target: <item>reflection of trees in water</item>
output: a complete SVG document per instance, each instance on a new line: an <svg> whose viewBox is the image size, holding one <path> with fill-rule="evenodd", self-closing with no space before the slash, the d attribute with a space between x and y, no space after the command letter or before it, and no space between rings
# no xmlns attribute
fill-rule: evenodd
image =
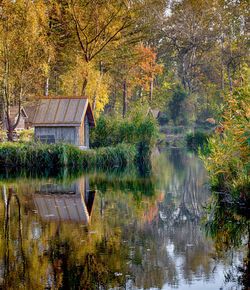
<svg viewBox="0 0 250 290"><path fill-rule="evenodd" d="M172 162L176 168L175 172L171 177L169 184L166 185L166 201L161 209L161 218L168 221L168 223L177 224L184 220L193 221L199 221L203 210L203 202L207 199L208 195L208 188L204 183L206 180L206 176L205 171L198 159L192 155L189 156L178 150L173 150L169 157L170 162Z"/></svg>
<svg viewBox="0 0 250 290"><path fill-rule="evenodd" d="M225 277L225 283L231 282L235 283L235 287L239 287L245 289L249 289L250 281L250 214L250 205L249 200L236 202L231 199L227 194L214 194L213 198L207 209L207 215L204 221L206 233L213 238L215 244L217 260L224 256L228 256L228 252L233 259L237 254L237 249L242 247L246 249L246 255L241 265L233 265L232 269L226 272Z"/></svg>
<svg viewBox="0 0 250 290"><path fill-rule="evenodd" d="M23 280L25 280L27 272L26 271L26 258L24 253L23 244L22 222L21 213L21 204L18 196L13 190L13 188L8 188L8 194L6 188L7 187L3 186L2 193L4 204L4 262L3 285L4 288L8 288L8 286L12 284L13 280L13 268L17 269L19 273L19 277ZM10 225L12 216L17 216L17 222L15 224L17 231L11 232L11 227ZM13 258L13 251L9 248L13 248L13 243L17 245ZM16 205L12 203L13 210L11 212L11 202L12 200L16 201Z"/></svg>
<svg viewBox="0 0 250 290"><path fill-rule="evenodd" d="M163 196L154 180L147 179L107 180L103 176L90 179L90 189L98 189L91 223L82 225L67 224L62 222L50 222L38 220L37 214L30 214L34 206L30 202L30 197L34 192L34 188L28 191L29 186L22 185L18 195L20 199L22 221L24 226L23 241L23 248L26 258L26 271L30 278L26 275L23 280L17 267L12 267L12 272L8 279L11 287L15 281L33 290L38 284L41 288L72 289L101 288L105 289L117 287L161 288L166 284L176 287L182 283L191 283L195 280L211 279L216 261L212 259L210 254L213 250L213 244L206 241L204 236L200 229L200 220L202 216L202 206L207 197L207 189L203 184L205 180L205 175L200 164L192 154L186 155L175 151L171 157L167 155L166 170L168 179L164 186L167 193ZM17 246L18 230L13 240L10 257L14 258L22 265L20 253L18 258L13 254ZM14 212L9 226L13 234L18 224L18 210ZM40 233L35 236L32 231L35 228Z"/></svg>
<svg viewBox="0 0 250 290"><path fill-rule="evenodd" d="M148 225L147 233L151 236L151 241L156 245L150 248L150 253L143 253L147 256L152 254L152 258L146 258L143 265L147 263L146 269L152 269L156 266L160 269L158 273L159 277L153 276L158 282L158 287L162 287L164 283L174 286L178 285L182 279L189 283L196 277L200 278L203 277L207 278L212 275L213 263L209 256L212 245L208 243L200 229L200 221L203 211L203 202L207 199L208 193L208 189L204 184L206 179L205 172L201 164L194 155L183 154L180 150L172 150L168 157L166 164L168 174L167 179L165 201L158 204L160 220L157 225ZM143 266L143 271L136 277L140 287L145 286L144 282L149 285L148 281L152 275L149 270L146 272ZM151 265L151 259L156 263Z"/></svg>
<svg viewBox="0 0 250 290"><path fill-rule="evenodd" d="M107 289L110 287L121 286L125 284L126 276L124 275L116 275L117 264L114 260L115 255L119 261L119 251L116 244L120 240L107 243L106 237L103 237L94 244L94 251L90 250L88 245L84 244L81 246L88 249L79 255L76 250L76 245L77 241L65 237L64 229L62 227L58 227L55 235L49 243L49 249L48 254L53 270L53 278L51 286L57 289ZM123 264L121 270L123 274L126 272L126 263ZM105 245L106 256L103 251Z"/></svg>
<svg viewBox="0 0 250 290"><path fill-rule="evenodd" d="M165 197L164 201L160 201L157 206L159 210L158 215L151 223L140 225L136 222L132 230L128 227L123 229L124 234L123 238L128 240L129 245L131 245L132 260L130 266L131 272L134 273L135 285L140 288L146 288L155 287L162 288L165 283L174 286L178 286L183 279L187 283L191 283L194 279L207 279L213 276L214 261L209 257L212 250L212 243L208 243L205 239L204 235L200 229L200 221L202 217L203 209L203 203L207 198L208 194L208 190L204 183L206 179L205 173L200 162L191 154L187 156L175 149L168 157L165 164L167 173L168 172Z"/></svg>

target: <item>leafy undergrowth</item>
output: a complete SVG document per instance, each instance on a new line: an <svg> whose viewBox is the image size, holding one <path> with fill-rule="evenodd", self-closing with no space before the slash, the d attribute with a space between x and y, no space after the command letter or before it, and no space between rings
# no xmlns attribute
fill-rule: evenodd
<svg viewBox="0 0 250 290"><path fill-rule="evenodd" d="M211 183L214 188L218 190L224 190L228 192L234 197L248 199L250 190L249 177L250 138L250 130L249 119L250 115L249 106L250 108L249 88L245 88L236 91L225 98L225 105L223 113L223 125L217 128L214 136L208 139L208 154L203 155L201 156L208 171L211 179Z"/></svg>
<svg viewBox="0 0 250 290"><path fill-rule="evenodd" d="M194 132L189 133L185 136L185 140L188 148L193 150L198 151L198 149L204 147L202 146L207 146L209 136L211 136L211 134L210 133L200 132L202 131L198 131L193 133Z"/></svg>
<svg viewBox="0 0 250 290"><path fill-rule="evenodd" d="M136 155L134 160L137 167L140 171L146 172L150 171L151 167L151 155L154 147L159 136L159 132L158 123L155 118L142 109L137 111L130 116L124 119L115 118L111 116L106 116L104 115L97 119L97 123L96 127L91 129L90 136L90 146L93 148L97 148L97 152L100 147L113 146L117 146L120 144L124 143L136 148Z"/></svg>

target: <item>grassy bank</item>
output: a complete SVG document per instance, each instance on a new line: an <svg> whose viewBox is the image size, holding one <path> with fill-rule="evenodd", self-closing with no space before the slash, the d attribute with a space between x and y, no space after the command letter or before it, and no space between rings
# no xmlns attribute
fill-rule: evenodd
<svg viewBox="0 0 250 290"><path fill-rule="evenodd" d="M101 116L97 121L97 126L90 131L90 145L92 149L82 151L76 147L68 144L42 144L31 142L22 142L12 143L6 142L0 143L0 166L19 167L28 169L31 168L60 168L64 167L85 169L94 168L104 169L105 170L114 168L123 169L128 166L137 168L141 172L146 172L150 171L151 165L151 156L152 150L156 142L158 134L158 125L156 120L151 116L142 111L140 111L125 119L120 119L107 116Z"/></svg>
<svg viewBox="0 0 250 290"><path fill-rule="evenodd" d="M211 133L201 132L202 131L198 131L193 133L194 132L189 133L185 136L185 140L186 142L187 148L196 151L198 151L199 148L204 148L202 147L207 146L208 140L211 135Z"/></svg>
<svg viewBox="0 0 250 290"><path fill-rule="evenodd" d="M116 146L111 146L103 148L91 149L83 151L74 146L65 144L54 144L26 143L14 143L6 142L4 143L0 143L0 165L2 166L41 169L48 168L59 168L63 167L78 168L91 168L95 167L103 169L116 168L124 168L127 166L133 166L136 159L136 147L130 144L119 144Z"/></svg>
<svg viewBox="0 0 250 290"><path fill-rule="evenodd" d="M225 104L223 112L223 125L217 129L214 136L208 139L208 153L201 156L208 171L211 181L211 185L217 190L222 190L228 192L234 197L239 198L249 199L250 185L249 178L250 134L249 118L250 114L249 109L250 105L249 88L241 89L225 97Z"/></svg>

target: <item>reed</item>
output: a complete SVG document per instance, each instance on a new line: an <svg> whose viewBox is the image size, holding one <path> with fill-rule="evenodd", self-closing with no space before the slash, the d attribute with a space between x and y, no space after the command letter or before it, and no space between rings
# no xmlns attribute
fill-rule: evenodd
<svg viewBox="0 0 250 290"><path fill-rule="evenodd" d="M0 166L17 167L30 169L59 168L65 167L74 168L95 168L108 169L117 168L121 169L127 166L133 166L136 154L136 147L130 144L119 144L116 146L111 146L103 148L94 149L90 149L83 151L76 147L68 144L52 144L30 143L17 143L5 142L0 144Z"/></svg>
<svg viewBox="0 0 250 290"><path fill-rule="evenodd" d="M221 127L216 128L215 134L208 140L208 153L201 156L210 177L212 186L218 191L226 191L236 198L240 197L245 199L249 199L250 185L249 173L250 165L249 159L250 153L250 139L249 116L249 109L250 103L249 92L249 88L244 88L236 91L225 96L225 101Z"/></svg>

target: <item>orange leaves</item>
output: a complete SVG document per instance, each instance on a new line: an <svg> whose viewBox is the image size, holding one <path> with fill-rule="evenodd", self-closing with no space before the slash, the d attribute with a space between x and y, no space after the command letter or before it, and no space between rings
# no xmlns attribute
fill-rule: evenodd
<svg viewBox="0 0 250 290"><path fill-rule="evenodd" d="M156 63L157 58L157 54L151 46L147 46L145 47L142 45L140 45L136 47L136 61L134 65L134 70L133 74L134 80L134 85L138 85L142 87L145 91L149 91L150 89L150 84L154 79L156 75L162 72L162 66Z"/></svg>

